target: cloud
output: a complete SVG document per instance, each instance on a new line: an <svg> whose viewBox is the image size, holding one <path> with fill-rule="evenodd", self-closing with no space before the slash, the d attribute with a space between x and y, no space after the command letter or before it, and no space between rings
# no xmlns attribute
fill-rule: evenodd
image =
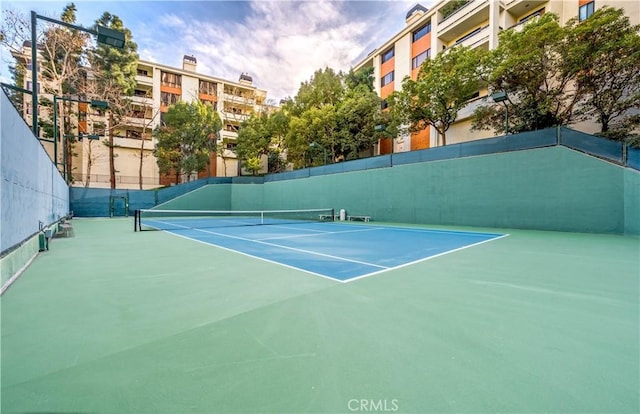
<svg viewBox="0 0 640 414"><path fill-rule="evenodd" d="M359 56L367 56L363 52L371 43L375 26L389 7L399 7L406 12L404 3L365 2L293 1L253 1L239 19L212 20L211 16L193 16L188 20L174 13L162 15L158 20L170 28L171 35L153 39L141 39L140 43L155 42L155 46L149 46L139 53L142 57L167 55L170 50L172 62L161 62L179 67L183 54L193 54L198 60L198 72L235 81L243 71L254 78L254 85L267 90L268 98L278 101L282 98L295 95L301 82L308 80L316 70L329 66L336 70L348 70Z"/></svg>

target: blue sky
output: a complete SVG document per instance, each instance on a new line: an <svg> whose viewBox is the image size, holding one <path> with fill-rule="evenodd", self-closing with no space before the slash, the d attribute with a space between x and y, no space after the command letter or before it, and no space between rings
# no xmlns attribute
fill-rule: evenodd
<svg viewBox="0 0 640 414"><path fill-rule="evenodd" d="M141 59L157 62L181 68L183 55L194 55L198 61L197 72L236 81L243 71L254 78L254 85L267 90L268 98L277 102L282 98L295 95L301 82L309 80L315 70L328 66L338 70L347 70L404 27L406 12L415 4L415 0L377 1L294 1L272 0L237 1L96 1L82 0L73 2L77 5L77 23L88 27L105 11L118 15L132 32ZM16 10L27 15L32 9L41 15L57 17L68 1L10 1L2 0L2 10ZM2 79L7 80L6 62L2 62ZM419 3L429 8L434 1L426 0Z"/></svg>

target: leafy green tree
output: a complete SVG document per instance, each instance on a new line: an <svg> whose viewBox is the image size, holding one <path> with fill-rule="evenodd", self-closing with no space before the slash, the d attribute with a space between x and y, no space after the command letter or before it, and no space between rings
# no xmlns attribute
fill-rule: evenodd
<svg viewBox="0 0 640 414"><path fill-rule="evenodd" d="M237 151L239 158L243 160L244 168L257 175L260 169L259 160L266 156L268 160L268 172L281 171L288 162L296 168L358 158L362 155L370 155L379 135L374 128L381 123L380 99L373 89L373 67L355 72L351 69L347 74L337 73L329 68L316 71L309 81L302 83L296 96L285 101L279 110L267 115L256 115L243 124L239 132Z"/></svg>
<svg viewBox="0 0 640 414"><path fill-rule="evenodd" d="M211 153L216 151L216 144L222 126L222 122L217 112L210 106L198 101L189 103L179 102L169 108L164 117L164 125L157 127L152 134L157 140L154 155L156 156L160 172L164 174L175 173L176 183L180 182L180 177L183 173L188 175L205 169L209 161Z"/></svg>
<svg viewBox="0 0 640 414"><path fill-rule="evenodd" d="M392 127L396 128L401 132L416 132L422 130L427 125L434 127L442 139L442 144L446 145L446 132L456 120L458 113L479 90L484 85L478 75L479 67L478 62L482 60L483 50L457 46L447 51L440 53L433 59L426 59L422 65L415 81L407 77L402 81L402 90L392 93L388 99L392 120Z"/></svg>
<svg viewBox="0 0 640 414"><path fill-rule="evenodd" d="M256 114L252 115L248 120L243 123L238 133L236 152L239 158L243 160L244 168L250 171L253 175L257 175L261 169L261 160L263 156L267 156L268 164L268 172L278 172L284 167L285 163L283 156L285 148L285 138L289 129L289 117L284 109L282 109L270 114L266 113Z"/></svg>
<svg viewBox="0 0 640 414"><path fill-rule="evenodd" d="M238 158L242 160L243 167L253 175L257 175L260 171L261 167L261 156L268 153L271 141L269 136L267 123L268 121L268 114L254 114L247 120L243 122L238 132L236 151Z"/></svg>
<svg viewBox="0 0 640 414"><path fill-rule="evenodd" d="M577 72L576 83L579 88L585 95L576 112L578 119L595 119L601 126L601 134L613 138L627 137L638 124L640 118L629 110L640 107L640 25L632 26L623 9L604 7L599 9L587 19L581 22L576 17L567 23L568 33L568 43L571 47L566 61L567 71Z"/></svg>
<svg viewBox="0 0 640 414"><path fill-rule="evenodd" d="M127 112L131 102L129 98L135 90L138 58L137 45L132 39L131 31L125 27L122 21L119 17L108 12L104 12L100 18L96 20L95 24L123 32L125 36L124 48L120 49L100 44L94 49L89 52L89 60L93 77L91 94L102 100L106 100L109 104L109 113L110 119L108 133L108 139L103 142L109 149L109 164L111 188L116 188L115 168L114 131L121 119Z"/></svg>
<svg viewBox="0 0 640 414"><path fill-rule="evenodd" d="M355 89L359 86L363 86L370 91L374 91L374 66L369 66L356 71L354 71L352 67L350 70L344 77L346 88L351 89Z"/></svg>
<svg viewBox="0 0 640 414"><path fill-rule="evenodd" d="M382 116L380 99L371 86L365 83L368 79L364 76L363 81L351 84L347 89L336 113L339 128L338 137L338 145L334 154L337 159L347 160L360 158L360 154L372 155L373 145L380 139L376 130L376 126L384 124Z"/></svg>
<svg viewBox="0 0 640 414"><path fill-rule="evenodd" d="M268 116L267 127L270 137L270 143L267 154L268 158L268 172L272 173L279 172L285 168L286 162L284 155L286 149L285 142L289 129L290 117L289 112L284 109L273 113Z"/></svg>
<svg viewBox="0 0 640 414"><path fill-rule="evenodd" d="M500 33L498 47L490 52L488 57L482 61L483 77L487 79L491 90L504 90L509 98L507 102L510 123L509 132L521 132L545 128L572 122L575 104L581 99L581 91L575 88L576 68L567 68L564 63L571 46L567 44L567 29L559 26L557 14L547 13L523 27L522 31L507 30ZM492 129L496 131L504 131L504 107L497 105L479 107L474 116L473 129Z"/></svg>
<svg viewBox="0 0 640 414"><path fill-rule="evenodd" d="M323 70L317 70L312 77L310 81L302 83L294 99L293 114L298 115L308 109L313 107L318 108L325 105L332 105L337 104L340 100L344 91L341 73L337 73L332 69L327 67Z"/></svg>

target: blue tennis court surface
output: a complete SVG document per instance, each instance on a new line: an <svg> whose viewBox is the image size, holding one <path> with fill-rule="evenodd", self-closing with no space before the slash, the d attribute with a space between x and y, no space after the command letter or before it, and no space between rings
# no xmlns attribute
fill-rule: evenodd
<svg viewBox="0 0 640 414"><path fill-rule="evenodd" d="M158 226L175 235L237 252L342 282L346 282L383 272L506 236L504 234L448 231L340 223L303 223L276 225L248 226L213 228L193 228L196 223L177 220L158 220Z"/></svg>

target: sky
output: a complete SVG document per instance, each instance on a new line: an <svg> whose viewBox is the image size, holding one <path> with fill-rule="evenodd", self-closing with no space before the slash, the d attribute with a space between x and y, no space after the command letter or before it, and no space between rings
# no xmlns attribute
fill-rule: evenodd
<svg viewBox="0 0 640 414"><path fill-rule="evenodd" d="M267 98L277 103L282 99L296 94L301 83L310 79L315 71L326 67L347 71L405 26L405 15L417 1L398 0L326 1L315 0L295 1L273 0L231 1L202 0L198 1L168 0L162 1L108 1L76 0L77 24L89 27L105 10L119 16L131 31L141 59L181 68L183 55L193 55L197 60L196 72L237 82L241 73L252 75L254 85L267 91ZM32 10L41 15L57 18L68 1L13 1L1 0L2 12L13 10L29 15ZM8 82L7 54L3 53L2 81ZM429 8L435 0L422 0L420 4Z"/></svg>

